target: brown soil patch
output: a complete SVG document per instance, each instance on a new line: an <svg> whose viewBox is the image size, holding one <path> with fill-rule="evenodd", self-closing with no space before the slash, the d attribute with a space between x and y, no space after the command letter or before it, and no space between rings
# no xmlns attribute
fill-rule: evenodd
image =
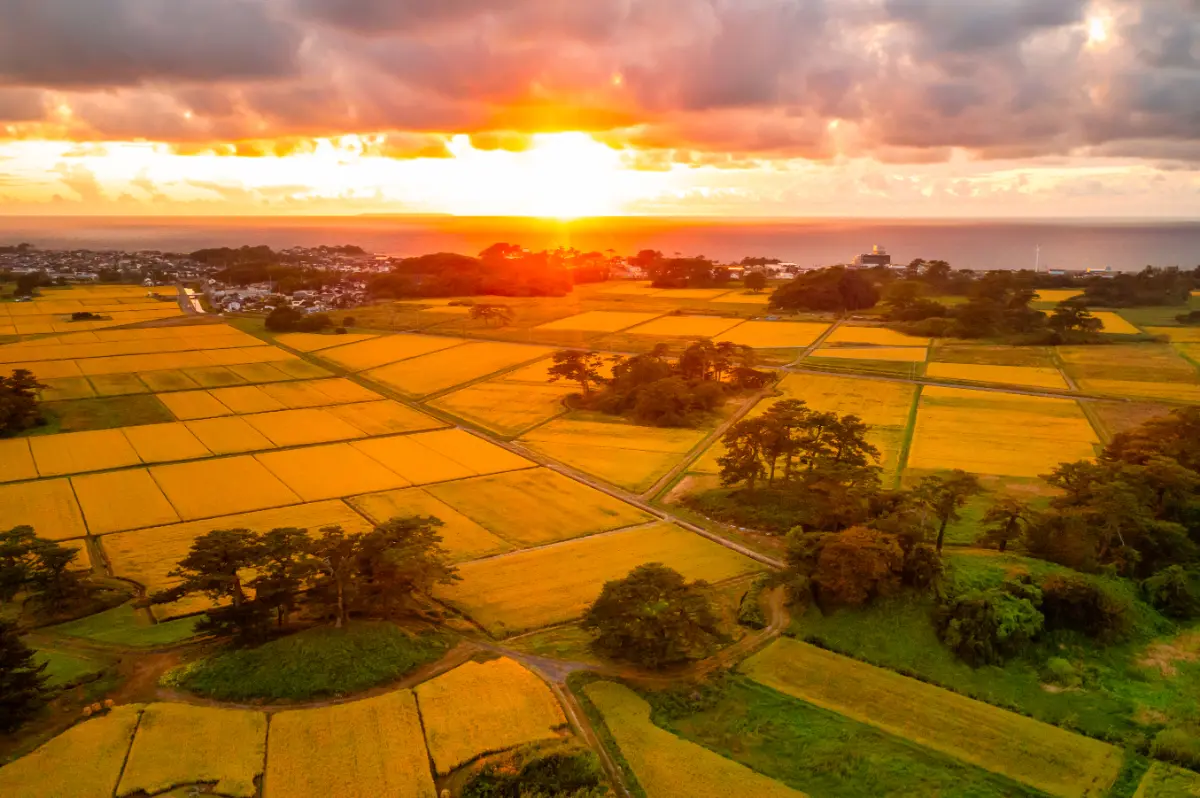
<svg viewBox="0 0 1200 798"><path fill-rule="evenodd" d="M1200 660L1200 632L1188 632L1178 636L1173 641L1155 643L1149 646L1136 663L1142 667L1158 669L1164 676L1176 676L1178 671L1174 664L1181 662L1194 662Z"/></svg>

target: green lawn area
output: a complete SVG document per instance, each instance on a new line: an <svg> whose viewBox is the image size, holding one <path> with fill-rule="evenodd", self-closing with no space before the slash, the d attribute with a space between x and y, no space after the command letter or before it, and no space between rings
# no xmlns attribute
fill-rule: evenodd
<svg viewBox="0 0 1200 798"><path fill-rule="evenodd" d="M48 402L41 405L48 424L30 429L27 436L109 429L120 427L173 422L177 419L156 396L147 394Z"/></svg>
<svg viewBox="0 0 1200 798"><path fill-rule="evenodd" d="M1195 310L1200 310L1200 297L1193 296L1188 305L1168 306L1154 306L1119 309L1119 314L1127 320L1136 325L1143 326L1176 326L1176 316Z"/></svg>
<svg viewBox="0 0 1200 798"><path fill-rule="evenodd" d="M105 670L109 663L101 659L46 649L37 649L36 654L36 662L47 664L46 674L49 678L49 686L56 687L74 683Z"/></svg>
<svg viewBox="0 0 1200 798"><path fill-rule="evenodd" d="M71 637L82 638L98 642L138 647L153 647L170 645L196 636L194 627L199 618L186 618L160 623L153 623L146 612L134 609L131 605L126 604L97 614L53 627L47 631Z"/></svg>
<svg viewBox="0 0 1200 798"><path fill-rule="evenodd" d="M447 639L437 635L411 635L392 624L384 622L357 622L341 630L328 627L310 629L249 649L231 649L197 661L168 676L173 685L204 696L224 700L299 700L317 697L346 695L392 681L418 666L440 658L450 646Z"/></svg>
<svg viewBox="0 0 1200 798"><path fill-rule="evenodd" d="M814 642L839 652L1056 725L1115 742L1145 742L1163 727L1185 723L1200 710L1200 665L1191 649L1200 645L1195 633L1173 640L1178 630L1140 602L1140 617L1133 639L1105 648L1079 636L1054 636L1002 666L972 668L959 660L938 641L932 621L933 601L930 597L896 596L862 609L848 609L825 615L813 606L796 617L788 634ZM1052 564L1011 555L951 555L952 578L965 587L987 587L1002 583L1008 576L1023 571L1038 577L1061 568ZM1065 658L1074 664L1083 681L1078 688L1062 690L1047 686L1042 678L1045 662L1052 657ZM1154 643L1176 643L1183 654L1170 662L1170 672L1140 663Z"/></svg>
<svg viewBox="0 0 1200 798"><path fill-rule="evenodd" d="M699 701L697 711L676 716L678 709L670 705L653 713L655 724L805 793L826 798L858 798L862 796L956 796L972 798L1034 796L1042 794L1006 778L927 749L832 712L826 711L745 679L734 679ZM655 695L647 699L656 704Z"/></svg>

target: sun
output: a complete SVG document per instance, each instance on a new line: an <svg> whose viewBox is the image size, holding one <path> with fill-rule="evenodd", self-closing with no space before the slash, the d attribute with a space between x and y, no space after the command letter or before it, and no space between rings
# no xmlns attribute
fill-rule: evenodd
<svg viewBox="0 0 1200 798"><path fill-rule="evenodd" d="M1110 35L1110 20L1104 16L1097 15L1088 19L1087 24L1087 45L1090 47L1098 47L1103 45L1108 42Z"/></svg>

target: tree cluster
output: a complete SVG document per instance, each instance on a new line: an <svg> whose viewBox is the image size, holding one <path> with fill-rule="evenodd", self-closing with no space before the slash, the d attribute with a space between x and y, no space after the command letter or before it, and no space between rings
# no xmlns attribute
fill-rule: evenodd
<svg viewBox="0 0 1200 798"><path fill-rule="evenodd" d="M20 598L33 603L40 610L53 613L69 606L87 593L87 586L75 566L79 551L37 537L30 526L19 526L0 533L0 604L9 604Z"/></svg>
<svg viewBox="0 0 1200 798"><path fill-rule="evenodd" d="M696 426L710 413L721 407L731 393L762 388L771 380L771 374L754 369L753 349L724 342L717 344L705 340L691 343L677 359L670 359L666 345L660 345L651 352L632 356L607 358L612 376L604 374L606 358L596 353L577 350L565 350L554 353L552 366L548 370L551 381L566 380L580 385L581 393L571 398L577 406L609 414L627 417L641 424L664 427Z"/></svg>
<svg viewBox="0 0 1200 798"><path fill-rule="evenodd" d="M419 611L421 599L438 584L448 584L460 579L441 545L440 520L424 517L394 518L363 534L350 534L336 526L322 528L317 536L298 528L277 528L261 534L244 529L214 530L194 540L190 552L169 575L180 580L176 586L152 595L151 603L171 603L189 595L202 595L216 604L196 628L203 633L230 634L243 641L261 640L273 627L282 629L300 608L322 619L332 619L339 628L353 616L393 618Z"/></svg>
<svg viewBox="0 0 1200 798"><path fill-rule="evenodd" d="M481 295L514 296L566 296L573 288L572 272L553 251L529 252L516 245L501 243L487 248L477 258L454 253L437 253L403 259L389 274L375 276L368 280L368 293L373 296L394 298Z"/></svg>
<svg viewBox="0 0 1200 798"><path fill-rule="evenodd" d="M665 258L659 252L643 250L634 261L646 270L651 279L651 286L658 288L709 288L727 285L732 277L729 268L702 256Z"/></svg>
<svg viewBox="0 0 1200 798"><path fill-rule="evenodd" d="M295 308L288 306L280 306L271 311L264 322L267 330L278 333L289 332L318 332L332 326L334 321L327 315L322 313L307 314Z"/></svg>
<svg viewBox="0 0 1200 798"><path fill-rule="evenodd" d="M1158 306L1185 305L1190 301L1191 292L1197 288L1198 271L1187 272L1176 268L1160 268L1149 266L1137 273L1119 273L1102 277L1086 278L1083 285L1083 302L1090 306L1107 307Z"/></svg>
<svg viewBox="0 0 1200 798"><path fill-rule="evenodd" d="M877 285L865 271L846 268L842 265L803 273L776 289L770 297L771 310L798 311L816 311L842 313L873 308L881 297Z"/></svg>
<svg viewBox="0 0 1200 798"><path fill-rule="evenodd" d="M677 572L659 563L651 563L636 567L625 579L606 582L600 595L584 616L582 628L593 634L592 647L603 656L631 661L646 668L659 669L679 664L702 654L714 643L722 639L717 617L706 593L709 584L703 581L688 582Z"/></svg>
<svg viewBox="0 0 1200 798"><path fill-rule="evenodd" d="M47 387L38 381L32 373L24 369L14 369L8 377L0 377L0 437L15 435L45 423L39 407L38 392Z"/></svg>

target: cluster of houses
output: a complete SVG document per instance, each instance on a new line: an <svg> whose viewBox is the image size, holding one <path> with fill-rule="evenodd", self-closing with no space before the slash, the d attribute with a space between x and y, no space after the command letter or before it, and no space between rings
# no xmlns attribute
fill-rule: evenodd
<svg viewBox="0 0 1200 798"><path fill-rule="evenodd" d="M9 247L0 247L0 273L19 275L38 272L45 273L51 281L61 284L86 284L104 282L140 283L148 287L173 284L177 282L199 279L204 269L185 255L148 251L40 250L26 244Z"/></svg>

